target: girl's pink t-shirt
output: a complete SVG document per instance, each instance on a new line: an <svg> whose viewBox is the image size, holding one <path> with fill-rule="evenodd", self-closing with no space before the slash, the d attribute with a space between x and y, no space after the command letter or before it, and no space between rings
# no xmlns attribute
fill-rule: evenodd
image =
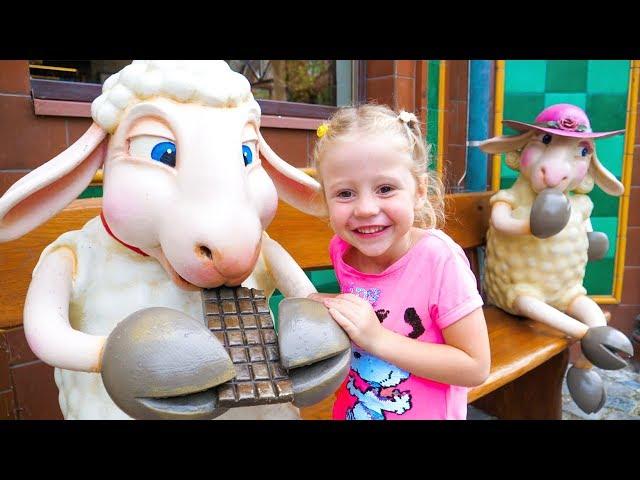
<svg viewBox="0 0 640 480"><path fill-rule="evenodd" d="M462 249L442 231L431 229L402 257L380 274L362 273L345 263L343 257L350 245L335 235L331 241L329 248L332 261L342 293L352 293L369 301L383 326L397 333L425 342L444 343L442 330L482 306L483 302L478 292L476 280ZM465 419L467 410L467 387L446 384L415 376L386 361L371 355L354 344L350 373L338 390L333 412L333 419L373 419L377 420L428 419Z"/></svg>

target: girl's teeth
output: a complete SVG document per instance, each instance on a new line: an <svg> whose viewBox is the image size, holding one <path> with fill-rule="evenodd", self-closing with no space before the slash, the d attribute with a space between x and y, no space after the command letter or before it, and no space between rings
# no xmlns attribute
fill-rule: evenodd
<svg viewBox="0 0 640 480"><path fill-rule="evenodd" d="M378 227L359 228L356 230L360 233L369 234L378 232L384 229L384 227L380 226Z"/></svg>

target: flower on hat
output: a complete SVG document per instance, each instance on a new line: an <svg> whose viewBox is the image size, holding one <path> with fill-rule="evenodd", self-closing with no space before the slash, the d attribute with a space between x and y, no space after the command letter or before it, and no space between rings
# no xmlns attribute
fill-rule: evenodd
<svg viewBox="0 0 640 480"><path fill-rule="evenodd" d="M578 123L578 122L575 118L570 116L560 118L558 121L554 120L542 122L541 126L544 126L567 131L583 132L591 130L586 125Z"/></svg>
<svg viewBox="0 0 640 480"><path fill-rule="evenodd" d="M571 117L562 117L558 123L558 127L563 130L574 131L578 128L578 123L575 118Z"/></svg>

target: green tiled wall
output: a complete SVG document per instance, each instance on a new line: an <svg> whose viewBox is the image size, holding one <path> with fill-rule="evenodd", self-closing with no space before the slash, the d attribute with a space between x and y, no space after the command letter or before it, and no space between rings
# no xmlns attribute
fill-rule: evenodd
<svg viewBox="0 0 640 480"><path fill-rule="evenodd" d="M569 61L555 60L506 60L505 80L504 118L530 122L546 107L558 103L572 103L584 109L589 116L594 131L625 129L630 60L573 60ZM588 264L584 283L590 295L611 295L613 287L613 273L617 233L619 198L608 196L597 185L589 195L595 204L591 220L594 230L604 231L609 238L610 247L605 258ZM620 135L595 141L599 160L620 180L622 171L624 136ZM503 157L501 169L500 189L510 187L518 174L507 167ZM516 134L514 130L505 127L504 134Z"/></svg>

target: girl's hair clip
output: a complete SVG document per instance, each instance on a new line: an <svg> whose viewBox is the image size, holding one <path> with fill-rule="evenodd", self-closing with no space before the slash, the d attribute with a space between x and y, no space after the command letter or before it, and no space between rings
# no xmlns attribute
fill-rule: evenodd
<svg viewBox="0 0 640 480"><path fill-rule="evenodd" d="M408 124L412 121L417 122L417 120L416 116L412 113L402 110L398 115L399 120L400 120L405 123Z"/></svg>
<svg viewBox="0 0 640 480"><path fill-rule="evenodd" d="M318 138L322 138L329 130L329 125L328 123L324 123L317 128L317 136Z"/></svg>

